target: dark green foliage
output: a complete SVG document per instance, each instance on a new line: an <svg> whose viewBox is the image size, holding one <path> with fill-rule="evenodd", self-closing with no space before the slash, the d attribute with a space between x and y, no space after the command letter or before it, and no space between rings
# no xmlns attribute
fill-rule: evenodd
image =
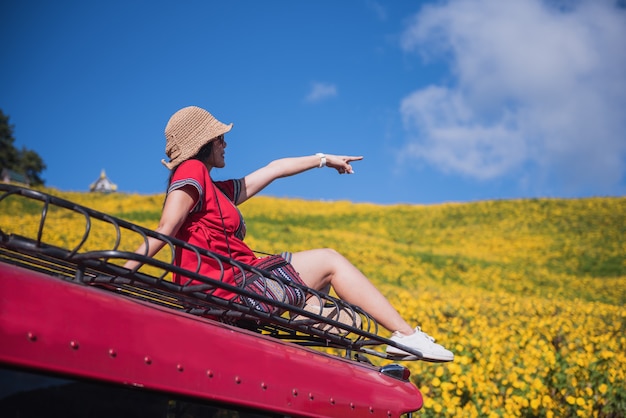
<svg viewBox="0 0 626 418"><path fill-rule="evenodd" d="M40 174L47 168L42 159L35 151L22 147L22 149L17 149L14 145L15 140L13 136L14 126L9 123L9 116L4 114L0 109L0 170L9 170L15 173L19 176L27 179L31 186L39 186L44 185L44 181Z"/></svg>

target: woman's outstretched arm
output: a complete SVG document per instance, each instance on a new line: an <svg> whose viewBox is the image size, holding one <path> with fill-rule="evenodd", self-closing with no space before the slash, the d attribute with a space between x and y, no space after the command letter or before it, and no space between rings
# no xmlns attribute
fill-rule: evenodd
<svg viewBox="0 0 626 418"><path fill-rule="evenodd" d="M262 190L276 179L290 176L301 173L310 169L320 167L324 160L326 166L336 169L341 174L352 174L353 170L350 164L351 162L361 160L363 156L342 156L327 154L323 156L317 155L278 159L244 177L244 187L236 204L242 203Z"/></svg>

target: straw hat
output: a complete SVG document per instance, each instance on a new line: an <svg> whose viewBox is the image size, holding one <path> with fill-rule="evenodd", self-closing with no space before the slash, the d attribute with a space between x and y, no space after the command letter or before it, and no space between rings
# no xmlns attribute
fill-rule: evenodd
<svg viewBox="0 0 626 418"><path fill-rule="evenodd" d="M170 159L169 163L162 159L162 163L171 170L184 161L196 155L202 146L231 130L233 124L226 125L218 120L206 110L195 106L190 106L179 110L171 117L165 129L166 144L165 153Z"/></svg>

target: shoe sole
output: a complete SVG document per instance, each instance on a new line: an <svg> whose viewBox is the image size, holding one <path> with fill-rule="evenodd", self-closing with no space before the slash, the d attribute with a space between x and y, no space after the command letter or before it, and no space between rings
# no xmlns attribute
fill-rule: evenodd
<svg viewBox="0 0 626 418"><path fill-rule="evenodd" d="M395 352L387 350L386 355L387 355L387 359L399 361L414 361L419 360L424 361L441 363L442 362L449 362L454 360L454 356L450 357L440 357L421 354L423 355L420 357L401 351ZM394 347L388 347L391 348L396 348Z"/></svg>
<svg viewBox="0 0 626 418"><path fill-rule="evenodd" d="M394 361L422 361L434 363L442 363L454 361L454 358L449 359L445 359L437 358L439 359L424 357L419 357L412 355L393 355L387 354L386 359Z"/></svg>

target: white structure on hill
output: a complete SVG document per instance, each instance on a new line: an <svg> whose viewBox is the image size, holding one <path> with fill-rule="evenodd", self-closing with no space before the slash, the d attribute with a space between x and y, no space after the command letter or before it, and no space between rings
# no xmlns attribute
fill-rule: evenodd
<svg viewBox="0 0 626 418"><path fill-rule="evenodd" d="M117 191L117 185L115 184L109 179L107 177L104 168L101 172L100 177L95 182L90 185L90 192L96 192L109 193Z"/></svg>

